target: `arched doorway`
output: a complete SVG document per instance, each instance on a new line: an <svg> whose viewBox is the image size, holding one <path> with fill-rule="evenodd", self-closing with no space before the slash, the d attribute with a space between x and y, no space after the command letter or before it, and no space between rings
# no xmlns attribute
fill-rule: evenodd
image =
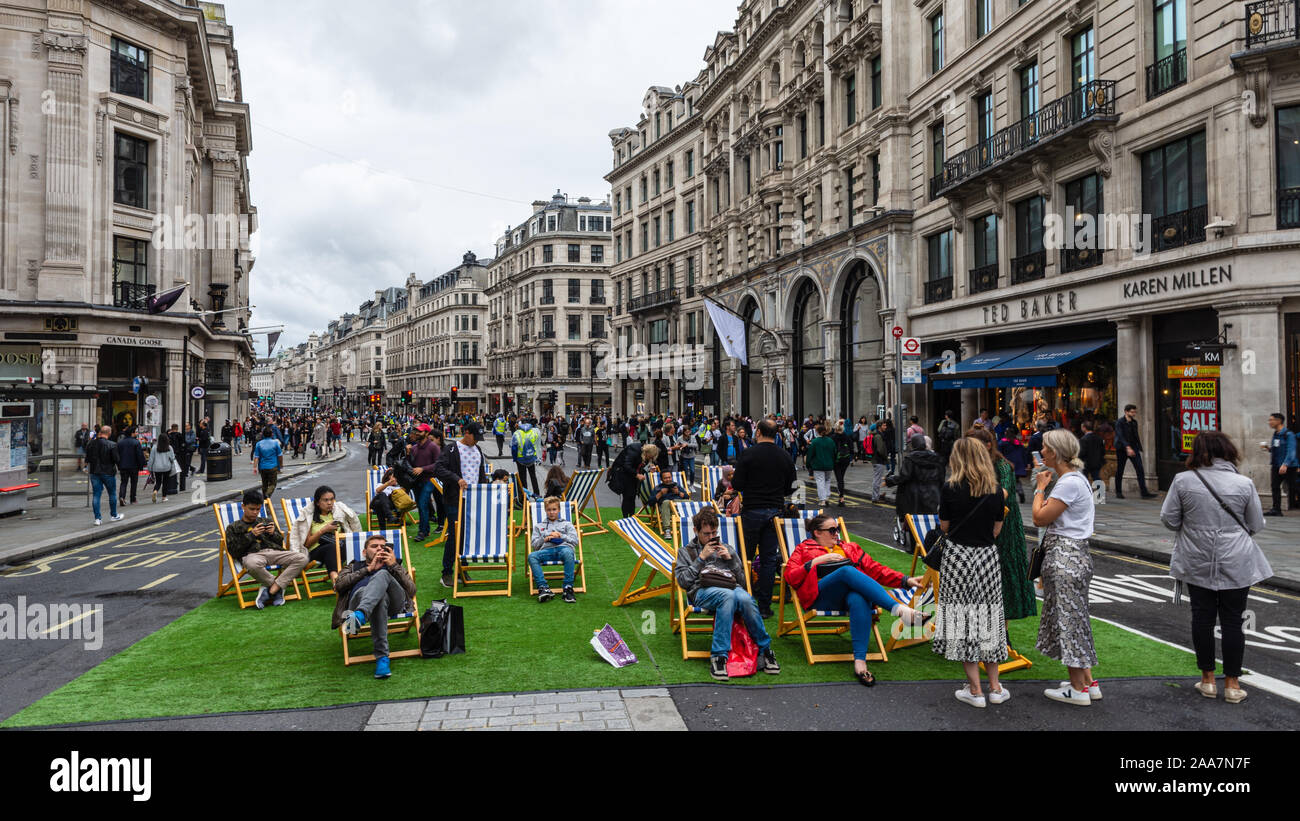
<svg viewBox="0 0 1300 821"><path fill-rule="evenodd" d="M763 405L762 398L762 373L759 335L762 325L762 316L757 302L751 298L742 303L741 314L745 319L747 364L741 366L740 393L741 414L752 417L760 413Z"/></svg>
<svg viewBox="0 0 1300 821"><path fill-rule="evenodd" d="M823 312L820 295L811 280L805 279L799 287L794 300L793 327L794 346L793 357L794 379L794 412L801 419L810 414L815 418L825 414L824 358L822 331Z"/></svg>
<svg viewBox="0 0 1300 821"><path fill-rule="evenodd" d="M845 283L841 305L841 405L846 418L853 421L864 414L870 418L876 411L876 406L884 402L884 326L879 314L879 287L864 261L859 261L854 264Z"/></svg>

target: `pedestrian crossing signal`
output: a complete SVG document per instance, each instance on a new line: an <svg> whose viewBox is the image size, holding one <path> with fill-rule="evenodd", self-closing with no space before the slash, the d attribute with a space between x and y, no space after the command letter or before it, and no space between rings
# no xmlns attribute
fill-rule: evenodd
<svg viewBox="0 0 1300 821"><path fill-rule="evenodd" d="M408 390L402 392L401 397L401 402L404 404L410 404L413 400L413 392Z"/></svg>

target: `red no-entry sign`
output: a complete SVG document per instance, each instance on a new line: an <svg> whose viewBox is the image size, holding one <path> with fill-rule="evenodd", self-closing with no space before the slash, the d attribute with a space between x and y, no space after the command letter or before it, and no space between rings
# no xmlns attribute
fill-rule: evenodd
<svg viewBox="0 0 1300 821"><path fill-rule="evenodd" d="M899 326L894 326L892 330L892 334L895 339L899 339L903 337L904 333L903 329Z"/></svg>

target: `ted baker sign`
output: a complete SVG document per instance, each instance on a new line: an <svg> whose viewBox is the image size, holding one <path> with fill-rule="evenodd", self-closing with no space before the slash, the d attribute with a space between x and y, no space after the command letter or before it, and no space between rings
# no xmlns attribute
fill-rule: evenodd
<svg viewBox="0 0 1300 821"><path fill-rule="evenodd" d="M1044 294L1016 301L999 303L983 307L983 325L1005 324L1014 321L1036 319L1046 317L1062 316L1076 311L1078 306L1077 293L1073 290Z"/></svg>

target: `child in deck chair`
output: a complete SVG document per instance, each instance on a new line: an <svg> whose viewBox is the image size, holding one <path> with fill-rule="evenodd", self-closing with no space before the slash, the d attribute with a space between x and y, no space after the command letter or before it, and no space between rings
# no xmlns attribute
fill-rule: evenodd
<svg viewBox="0 0 1300 821"><path fill-rule="evenodd" d="M665 470L660 473L661 482L654 488L652 495L652 504L658 508L665 541L671 541L669 526L672 514L671 502L675 500L689 500L689 495L685 489L676 484L673 475L670 471Z"/></svg>
<svg viewBox="0 0 1300 821"><path fill-rule="evenodd" d="M535 524L531 542L532 550L527 557L538 589L538 601L544 603L555 597L544 576L542 562L558 560L563 562L564 569L563 600L567 603L576 603L573 587L576 560L575 553L578 542L578 533L572 522L559 519L561 500L555 496L549 496L544 500L546 519Z"/></svg>

